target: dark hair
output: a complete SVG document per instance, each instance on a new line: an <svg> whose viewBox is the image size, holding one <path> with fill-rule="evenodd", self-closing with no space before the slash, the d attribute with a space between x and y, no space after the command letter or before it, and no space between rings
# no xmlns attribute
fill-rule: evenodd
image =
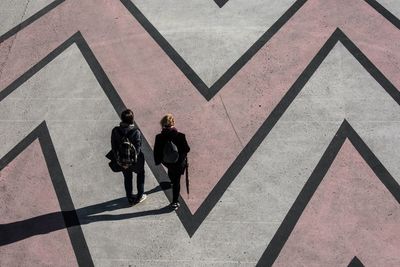
<svg viewBox="0 0 400 267"><path fill-rule="evenodd" d="M123 123L132 124L133 124L134 118L134 114L132 110L128 109L126 110L124 110L121 114L121 120Z"/></svg>

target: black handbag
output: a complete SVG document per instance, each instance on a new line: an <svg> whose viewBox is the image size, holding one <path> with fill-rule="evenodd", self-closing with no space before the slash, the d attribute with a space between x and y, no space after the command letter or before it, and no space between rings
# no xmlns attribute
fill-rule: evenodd
<svg viewBox="0 0 400 267"><path fill-rule="evenodd" d="M110 160L109 165L110 169L114 172L121 172L125 170L128 170L136 173L144 169L144 163L145 161L143 153L139 153L138 155L138 159L137 163L131 166L127 169L122 168L117 162L117 161L111 149L105 156L106 158Z"/></svg>
<svg viewBox="0 0 400 267"><path fill-rule="evenodd" d="M123 171L123 169L119 164L118 165L116 160L114 154L111 149L110 152L107 153L105 157L110 160L109 165L110 169L114 172L119 172Z"/></svg>

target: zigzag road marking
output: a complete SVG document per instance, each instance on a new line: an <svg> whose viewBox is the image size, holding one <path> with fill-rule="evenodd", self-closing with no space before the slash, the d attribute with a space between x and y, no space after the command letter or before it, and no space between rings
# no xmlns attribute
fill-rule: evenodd
<svg viewBox="0 0 400 267"><path fill-rule="evenodd" d="M300 191L308 196L313 193L313 188L307 180L343 119L347 118L363 139L374 144L372 150L382 161L389 173L399 174L398 156L391 162L380 158L381 154L396 155L400 141L397 135L390 134L392 141L390 148L385 146L386 142L376 131L385 127L392 127L392 133L399 130L400 115L398 103L389 96L399 94L370 63L337 31L289 93L291 98L297 97L261 145L195 234L190 239L175 216L166 214L155 219L151 215L164 214L162 207L168 203L161 192L152 195L148 202L132 214L129 209L120 214L109 214L87 217L88 205L123 196L122 188L115 186L116 177L110 177L103 156L108 147L109 131L107 127L118 119L114 109L119 111L123 107L107 78L81 38L77 35L49 56L52 56L2 92L0 106L4 118L1 122L3 137L7 142L1 149L1 156L36 125L45 119L68 187L78 213L89 249L96 264L104 265L129 263L163 265L174 262L182 263L197 262L206 264L229 263L228 259L254 265L269 243L270 244L260 262L274 262L304 206L304 201L297 201ZM104 90L109 100L103 93L74 47L70 48L58 58L52 60L74 41L77 42L100 84L105 84ZM319 66L340 36L341 40L367 69L369 73L350 55L342 45L338 45ZM52 90L51 80L42 77L57 77L56 90ZM397 182L385 185L393 192L398 192ZM55 73L67 73L76 69L72 80L69 74L59 78ZM79 68L61 64L63 58ZM179 215L184 224L188 216L180 211ZM22 104L23 111L14 106L15 100ZM70 81L82 81L74 87ZM57 107L53 101L61 97ZM114 221L110 225L102 221ZM39 69L50 62L43 70ZM113 105L107 104L110 99ZM74 142L80 145L69 145Z"/></svg>
<svg viewBox="0 0 400 267"><path fill-rule="evenodd" d="M224 6L229 0L214 0L214 1L220 8Z"/></svg>
<svg viewBox="0 0 400 267"><path fill-rule="evenodd" d="M398 166L398 145L400 141L396 133L400 122L398 101L393 101L381 87L341 45L337 45L316 71L309 69L307 75L312 75L301 91L232 184L221 200L233 198L231 191L237 193L241 183L243 188L244 184L248 183L247 188L253 188L251 194L248 193L234 199L246 199L246 208L239 211L243 213L242 220L255 215L245 212L249 210L255 212L257 221L284 221L278 228L264 230L264 234L270 232L274 233L260 261L259 266L271 266L285 243L297 221L319 183L317 177L321 178L319 170L329 166L326 160L321 160L315 172L312 171L321 157L320 151L324 151L328 147L323 158L334 158L337 153L327 146L339 124L345 117L360 135L372 149L368 156L375 154L395 180L385 184L398 201L399 197L399 189L398 184L400 173ZM342 140L349 135L350 128L346 122L339 130L331 143L337 145L337 139ZM220 208L217 206L208 217L212 220L214 212L217 213ZM361 62L375 76L370 67ZM260 199L266 200L262 205ZM354 137L350 140L354 143ZM311 178L306 182L307 177Z"/></svg>
<svg viewBox="0 0 400 267"><path fill-rule="evenodd" d="M129 14L123 8L106 1L95 1L76 2L72 1L66 3L23 30L19 34L1 78L2 84L7 84L20 75L41 58L80 28L127 106L134 107L137 114L138 123L147 138L159 131L158 124L160 114L171 111L178 116L180 128L187 132L193 148L192 160L197 164L192 166L193 194L189 200L186 195L182 195L191 210L182 209L180 218L187 221L183 223L192 235L217 202L292 100L294 93L287 93L284 102L279 102L290 87L303 71L308 63L338 25L348 34L395 85L399 83L395 62L400 62L395 43L400 37L399 31L363 1L325 1L323 6L318 5L318 1L308 1L268 44L261 49L251 60L227 85L217 98L207 101L195 92L189 82L158 46L143 32L143 28L130 18ZM321 58L337 39L346 40L344 36L336 34L313 62L319 62ZM299 89L316 65L313 63L304 71L304 75L292 87ZM398 91L384 77L378 80L386 87L390 87L390 94L398 100ZM158 180L164 179L163 171L153 169ZM367 59L362 58L372 70L382 76ZM211 140L208 148L202 150L204 139ZM213 151L218 163L208 157L208 151ZM43 31L48 25L52 25L53 31ZM0 51L5 51L6 42L1 45ZM121 36L125 36L125 42L119 42ZM106 14L100 18L97 14ZM308 14L315 14L311 19ZM298 89L288 91L295 93ZM369 20L368 25L362 22ZM354 53L362 53L356 49ZM85 10L92 10L88 14Z"/></svg>
<svg viewBox="0 0 400 267"><path fill-rule="evenodd" d="M14 35L19 31L27 26L65 1L66 0L43 0L37 1L5 0L0 3L0 19L1 17L0 26L0 44L4 41Z"/></svg>
<svg viewBox="0 0 400 267"><path fill-rule="evenodd" d="M204 94L211 95L207 87L213 86L222 75L260 38L266 41L304 4L305 0L255 0L251 1L241 0L232 0L221 9L210 1L195 0L190 2L183 0L157 0L153 1L137 0L123 0L121 1L137 18L142 12L145 17L155 28L171 45L182 57L204 83Z"/></svg>
<svg viewBox="0 0 400 267"><path fill-rule="evenodd" d="M99 31L100 36L97 37L102 37L104 32L115 35L113 38L120 38L117 36L122 36L124 35L137 37L139 39L135 42L134 40L131 44L142 46L142 44L146 44L145 47L147 48L151 47L152 49L146 52L141 48L138 47L120 50L125 52L130 51L136 53L134 64L138 64L140 68L144 66L151 66L150 62L146 63L141 60L147 59L161 58L165 64L158 62L157 66L165 65L167 69L172 69L175 75L182 76L173 64L169 60L159 48L148 38L142 34L137 35L138 31L142 31L139 25L135 24L124 25L124 24L119 22L115 22L114 17L118 17L117 14L119 15L125 11L121 10L116 10L116 14L110 14L109 10L114 10L107 7L102 6L108 11L106 13L103 9L98 10L101 6L99 1L95 2L95 7L92 6L92 13L96 14L103 13L110 15L111 21L107 21L103 18L99 21L88 21L94 23L94 28L89 25L85 19L82 23L84 26L85 24L84 28L95 29L98 25L102 25L108 27L112 26L117 23L119 31L115 29L112 31L105 29ZM49 13L49 17L46 17L49 21L44 20L39 22L43 25L52 25L55 29L56 35L59 36L68 32L72 35L74 33L74 29L79 28L76 24L81 25L80 21L75 18L77 11L79 15L79 13L86 9L79 5L79 9L75 11L69 11L67 10L76 8L73 4L73 2L69 2L61 6L56 10L60 13L54 12ZM218 139L230 140L235 140L235 149L239 150L241 145L234 132L231 128L231 123L221 102L217 100L216 105L212 103L211 107L213 110L217 109L218 117L216 125L218 128L225 129L224 132L226 133L224 138L220 137ZM3 73L2 78L7 78L12 68L14 71L19 72L15 69L23 66L18 66L20 61L13 57L14 54L10 55L7 68L5 68ZM201 175L207 178L204 182L204 186L208 187L212 186L213 181L206 181L212 178L209 174L210 170L209 170L203 167L207 165L206 161L203 166L197 166L195 165L193 170L190 171L195 175L192 176L196 177L197 170L206 171ZM161 113L147 112L143 114L153 114L152 125L153 130L151 134L145 132L146 136L154 135L154 133L158 131L158 126L159 116L163 111L162 107L159 112ZM70 23L66 25L62 22L64 21L57 18L61 15L64 16L73 14L75 13L74 20ZM129 103L129 106L135 106L135 110L138 112L138 117L142 116L142 118L146 121L151 118L144 118L141 113L142 108L141 107L145 100L143 100L141 105L137 105L133 103ZM208 188L202 188L196 185L196 179L193 179L194 183L192 188L198 188L197 192L201 192L203 196L207 195ZM13 50L18 52L19 56L22 56L22 51L20 46L18 45L24 42L19 39ZM197 197L195 190L193 193L192 202L197 203L196 205L200 205L201 198ZM30 56L34 56L36 57L41 53L37 49L33 49L35 50L30 52ZM211 170L214 176L220 177L221 173L221 170ZM211 131L204 131L203 129L199 129L199 135L205 136ZM40 47L47 46L52 46L56 43L46 41L43 45L40 45ZM117 71L116 75L126 75L128 74L125 69L120 71ZM232 155L228 152L218 153L217 157L224 158L223 154L224 155ZM209 114L206 119L210 119L208 120L211 121L215 118L215 114ZM183 86L187 88L188 84L186 80L177 80L179 82L183 81ZM109 59L113 58L114 63L121 59L115 60L119 57L109 57L111 55L107 52ZM158 83L157 81L158 86L162 84L167 86L171 82L165 83ZM47 40L52 39L52 37L48 36L41 40ZM129 60L132 59L130 56L125 55L124 58ZM122 61L118 65L124 68L124 64ZM134 84L140 85L140 84L144 85L142 82L138 81L138 83L134 82ZM192 155L193 160L196 161L197 155ZM196 92L190 92L189 99ZM126 20L131 20L129 15L126 15ZM29 44L36 43L36 42L30 39ZM222 164L226 166L225 160L221 160ZM146 89L154 85L148 84L146 87ZM177 87L174 86L174 90L180 87L177 83ZM186 103L190 103L190 101L182 102L177 104ZM150 96L151 91L144 94ZM46 35L51 32L47 31L45 33L41 33ZM196 141L192 139L191 143L196 143ZM136 99L142 94L138 93ZM130 73L129 76L137 76ZM171 80L175 81L175 78L171 77ZM197 109L196 113L199 112L204 113ZM145 72L146 75L152 72ZM89 5L89 2L85 2L85 4ZM119 81L127 80L123 78ZM190 106L186 105L186 110ZM141 77L143 75L139 75L137 78ZM40 44L43 42L38 40ZM111 49L115 50L115 46ZM189 111L186 115L190 115ZM132 89L131 85L128 87ZM195 152L196 145L194 145ZM92 37L98 38L93 35ZM164 76L166 79L165 75L160 76L160 77ZM201 98L198 100L203 101ZM125 21L122 18L121 21ZM51 20L54 23L50 23ZM25 38L22 35L21 38ZM186 120L183 117L182 120ZM222 166L216 166L219 168ZM57 39L58 37L53 36ZM158 100L158 105L160 104ZM196 105L199 107L201 105ZM84 19L78 16L79 18ZM176 115L179 117L179 114ZM36 24L32 26L36 26ZM103 42L102 40L100 44Z"/></svg>
<svg viewBox="0 0 400 267"><path fill-rule="evenodd" d="M372 6L379 12L395 25L396 27L400 28L400 22L399 18L400 14L400 8L397 2L392 0L377 0L379 1L373 0L364 0Z"/></svg>
<svg viewBox="0 0 400 267"><path fill-rule="evenodd" d="M349 266L362 266L356 255L368 266L398 266L400 262L400 257L397 252L400 245L398 226L400 225L400 187L379 161L346 121L328 148L285 220L296 217L298 218L295 228L291 225L286 227L293 230L278 258L274 266L288 266L292 264L299 266L344 266L354 257ZM270 257L265 254L259 262L260 266L271 266Z"/></svg>
<svg viewBox="0 0 400 267"><path fill-rule="evenodd" d="M5 211L2 215L2 224L0 224L0 253L5 256L1 258L0 263L6 265L32 265L32 263L40 265L47 264L65 264L85 266L93 266L93 262L87 247L72 200L61 169L46 123L44 121L30 133L0 160L0 175L2 176L1 201L4 205ZM32 156L42 154L46 162L40 162L43 157L38 157L29 162L21 162L20 155L25 157L25 153ZM27 215L37 212L41 213L38 217L30 218L28 224L24 223ZM42 212L57 206L56 210L61 208L62 212L54 212L46 215ZM56 234L52 232L66 228L70 240L65 240L64 232L60 231ZM9 164L15 164L18 169L15 173L11 173ZM59 203L54 205L53 195L55 191ZM21 205L15 213L13 209L15 202ZM69 258L65 261L65 257L72 257L75 252L76 260ZM36 235L42 235L41 237L23 240ZM14 222L14 214L18 214L18 221ZM16 127L18 135L22 127ZM25 169L29 174L20 173ZM8 124L2 120L1 126ZM36 173L42 177L31 176ZM51 175L46 178L46 173ZM23 168L18 164L24 164ZM43 170L43 164L47 170ZM39 143L34 143L37 139ZM51 185L55 189L49 188ZM41 148L42 152L37 150ZM30 179L25 181L22 179Z"/></svg>
<svg viewBox="0 0 400 267"><path fill-rule="evenodd" d="M183 71L198 89L206 98L210 98L229 81L238 70L245 65L250 58L268 41L307 0L299 1L292 5L290 9L286 11L278 21L272 25L270 29L261 36L228 70L213 85L209 91L207 85L202 81L192 69L175 51L154 27L141 13L130 0L121 0L150 33L153 32L152 36L158 41L165 51ZM0 43L7 39L39 18L65 1L66 0L56 0L24 21L13 28L6 33L0 36ZM399 19L387 10L384 6L389 6L395 10L396 10L396 5L391 2L393 1L380 0L385 5L383 6L375 0L364 0L370 5L383 15L387 19L397 27L400 28L400 24ZM214 1L221 7L229 1L224 0L222 1ZM35 2L35 6L33 10L36 10L39 3ZM2 8L3 12L7 11L7 8ZM9 19L6 14L3 18ZM19 8L14 6L13 9L17 9ZM33 11L28 10L28 14ZM8 3L4 2L3 5Z"/></svg>
<svg viewBox="0 0 400 267"><path fill-rule="evenodd" d="M349 267L364 267L364 266L361 262L357 257L354 257L348 266Z"/></svg>

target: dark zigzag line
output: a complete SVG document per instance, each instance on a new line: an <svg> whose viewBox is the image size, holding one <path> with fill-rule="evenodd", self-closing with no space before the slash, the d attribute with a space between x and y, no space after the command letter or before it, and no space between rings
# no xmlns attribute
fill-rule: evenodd
<svg viewBox="0 0 400 267"><path fill-rule="evenodd" d="M67 230L76 258L79 266L94 266L91 256L88 249L87 244L80 226L76 212L59 162L45 121L43 121L31 132L0 160L0 171L3 169L23 151L37 139L38 139L41 147L56 195L61 209L61 211L70 211L66 214L62 213L65 225L68 225ZM8 244L6 240L0 239L1 243L0 246ZM0 224L0 230L2 229Z"/></svg>
<svg viewBox="0 0 400 267"><path fill-rule="evenodd" d="M379 3L375 0L363 0L367 3L372 7L386 19L399 29L400 29L400 20L393 14L385 8Z"/></svg>
<svg viewBox="0 0 400 267"><path fill-rule="evenodd" d="M212 99L233 77L276 33L280 30L307 1L308 0L298 0L246 51L214 84L209 88L198 75L185 61L173 47L151 23L144 15L134 4L131 0L120 0L136 19L183 73L194 86L203 96L208 101ZM398 28L400 28L400 21L392 14L374 0L364 0L384 17Z"/></svg>
<svg viewBox="0 0 400 267"><path fill-rule="evenodd" d="M355 256L349 264L348 267L364 267L364 266L360 260L356 257Z"/></svg>
<svg viewBox="0 0 400 267"><path fill-rule="evenodd" d="M305 82L311 77L312 73L316 70L328 53L339 39L345 46L367 70L383 87L394 99L399 104L399 94L397 90L383 75L365 56L340 30L336 30L335 32L302 74L295 84L298 86L304 83L301 87L304 86ZM202 206L203 209L210 209L204 216L197 216L202 214L198 212L194 215L193 214L194 219L189 221L193 222L194 220L199 219L198 222L192 225L187 224L188 220L187 216L191 215L187 208L182 212L177 213L191 237L198 227L208 214L215 204L211 204L211 202L217 201L222 195L225 190L218 192L217 188L224 183L219 183L214 189L212 193L217 195L221 194L218 199L211 200L211 192ZM52 53L58 50L56 49L47 57L36 65L21 77L19 78L25 77L22 79L17 79L16 82L22 84L22 80L26 80L41 68L38 68L35 72L35 67L39 67L39 63L46 64L52 60L50 60ZM97 61L84 40L80 35L77 43L81 51L87 50L91 53L88 57L85 53L82 53L87 60L92 61L98 64ZM97 69L103 73L98 74L95 70L94 72L100 84L109 83L111 84L106 76L102 76L104 72L99 65L95 66L89 63L91 69ZM105 91L109 98L119 99L118 103L113 102L114 108L121 111L124 106L118 95L117 95L115 91L109 92ZM13 85L6 88L9 89L0 92L0 101L10 93L12 92ZM152 170L160 182L161 175L165 179L165 174L161 169L161 174L159 169L154 170L154 165ZM285 107L282 113L278 109L283 101L283 99L274 111L275 115L281 116L286 109ZM253 152L249 154L242 152L238 158L241 156L248 159L254 151ZM147 151L146 155L150 155L151 149L147 142L145 146ZM256 134L260 135L261 130L266 124L265 122ZM254 150L258 147L258 142L253 143ZM244 151L251 150L251 146L246 146ZM243 166L235 169L238 173ZM254 136L248 145L254 141L256 136ZM263 134L265 138L269 131ZM152 161L151 157L147 161L148 163ZM314 68L313 63L319 65ZM64 50L59 47L60 53ZM285 98L290 96L289 91ZM83 40L83 44L79 41L79 40ZM82 45L86 46L82 50ZM291 90L296 86L293 86L290 91L295 91ZM294 92L291 94L295 93L294 98L297 94ZM182 218L183 215L187 218ZM322 60L318 59L322 57ZM307 80L304 82L301 80ZM274 114L271 115L267 120ZM69 39L73 40L74 38ZM228 185L229 187L230 181Z"/></svg>
<svg viewBox="0 0 400 267"><path fill-rule="evenodd" d="M356 132L345 119L342 124L306 183L289 211L257 264L257 266L272 266L296 225L303 212L325 176L345 141L348 138L352 144L363 158L379 179L394 197L400 205L400 186Z"/></svg>
<svg viewBox="0 0 400 267"><path fill-rule="evenodd" d="M346 37L339 29L337 29L305 70L282 100L255 135L252 139L252 147L248 145L231 167L238 172L243 166L285 111L338 41L341 41L357 59L383 87L399 104L399 94L395 87L391 84ZM0 94L0 101L12 92L71 45L76 43L101 86L113 105L118 114L125 106L85 41L79 31L18 79ZM228 171L210 194L196 213L192 215L183 201L183 208L176 212L191 237L238 173L231 173ZM309 189L302 191L277 232L260 261L261 264L270 262L275 260L286 240L285 235L289 236L297 216L299 216L297 207L299 199L304 198L304 194L309 194ZM168 179L163 169L155 166L152 158L151 148L145 139L144 149L146 156L146 160L159 182L164 181ZM396 198L399 202L398 184L390 179L384 183ZM365 143L349 134L349 138L357 148L362 147ZM340 129L344 128L351 132L351 128L345 121ZM243 165L239 168L235 164L237 161ZM48 164L49 169L53 168L54 164ZM369 154L366 160L371 161L371 156ZM10 152L4 159L10 158ZM166 192L167 196L171 198L170 193ZM375 165L374 171L380 166ZM390 176L384 168L382 170ZM62 175L62 169L58 170ZM368 150L366 153L370 152L373 156L372 152ZM249 151L253 147L254 151ZM231 176L228 174L235 174Z"/></svg>
<svg viewBox="0 0 400 267"><path fill-rule="evenodd" d="M0 91L0 102L17 89L24 83L73 44L77 45L82 54L96 78L104 92L110 101L118 115L127 108L125 105L112 84L85 40L81 33L78 32L72 36L26 72L6 88L2 91ZM162 167L155 165L153 157L153 151L146 138L143 138L143 149L147 163L159 183L170 181L165 171ZM179 218L191 237L195 230L192 225L192 214L183 199L181 207L177 213ZM173 194L169 191L164 191L167 197L171 202ZM135 123L140 129L140 126L136 121Z"/></svg>
<svg viewBox="0 0 400 267"><path fill-rule="evenodd" d="M173 47L151 23L131 0L120 0L122 3L130 12L134 17L163 50L183 73L199 92L207 101L211 100L240 69L261 49L300 8L304 5L307 0L297 0L273 25L248 49L224 74L209 88L198 75L185 61Z"/></svg>
<svg viewBox="0 0 400 267"><path fill-rule="evenodd" d="M81 53L85 59L100 85L106 95L110 101L119 117L119 114L127 108L116 91L114 87L94 55L81 33L77 32L26 72L6 88L2 91L0 91L0 102L16 90L39 71L52 61L73 44L77 45ZM152 158L153 152L151 147L145 138L143 138L143 150L145 155L146 161L159 183L170 181L165 171L162 167L155 165L153 157ZM187 215L191 215L190 210L182 199L182 205L178 212L178 216L187 230L191 224L191 218ZM171 202L173 194L169 191L164 191L167 197ZM140 128L139 124L136 121L135 123ZM50 168L53 165L49 165Z"/></svg>
<svg viewBox="0 0 400 267"><path fill-rule="evenodd" d="M261 143L266 137L274 126L290 105L338 41L340 41L349 51L379 83L394 100L400 105L400 94L397 90L354 44L347 38L341 30L337 29L327 41L272 112L224 174L203 202L193 216L185 203L182 199L182 207L178 210L177 215L190 236L192 236L216 204ZM102 88L118 114L125 108L124 104L91 50L81 34L78 32L57 48L42 60L0 93L0 101L3 99L72 44L76 43ZM152 148L144 137L144 145L143 149L146 156L146 161L158 181L161 183L169 180L163 168L155 166L152 154ZM171 198L170 190L165 193L170 200Z"/></svg>
<svg viewBox="0 0 400 267"><path fill-rule="evenodd" d="M221 8L230 0L214 0L215 3Z"/></svg>
<svg viewBox="0 0 400 267"><path fill-rule="evenodd" d="M273 36L305 3L308 0L298 0L244 53L211 87L208 87L197 74L184 60L168 42L147 19L133 3L129 0L120 0L124 5L171 59L185 75L206 100L212 99L225 85ZM55 8L66 0L56 0L4 34L0 38L1 43ZM375 0L363 0L367 3L395 26L400 29L400 20Z"/></svg>
<svg viewBox="0 0 400 267"><path fill-rule="evenodd" d="M357 60L397 103L400 105L400 93L393 85L344 34L341 30L337 29L332 35L306 68L268 117L224 174L199 208L193 216L196 218L192 220L192 226L196 230L209 213L213 207L222 196L226 189L236 177L247 162L281 117L300 92L302 89L339 40Z"/></svg>
<svg viewBox="0 0 400 267"><path fill-rule="evenodd" d="M184 60L168 42L147 19L133 3L129 0L120 0L124 5L171 59L192 83L203 96L207 100L212 99L217 93L258 51L263 46L270 40L273 36L304 4L308 0L298 0L244 53L210 88L207 86L197 74ZM60 4L66 0L56 0L7 32L0 37L0 43L12 36L38 19L49 12ZM377 0L363 0L367 3L395 26L400 29L400 20L376 1Z"/></svg>
<svg viewBox="0 0 400 267"><path fill-rule="evenodd" d="M2 35L0 37L0 44L26 27L37 20L38 19L52 10L65 1L66 0L56 0L51 3L30 17L14 27Z"/></svg>
<svg viewBox="0 0 400 267"><path fill-rule="evenodd" d="M301 89L315 70L333 47L339 39L367 70L398 103L400 103L399 92L362 53L340 30L336 30L316 56L277 106L228 169L214 188L193 216L185 204L178 214L190 236L192 236L230 184L234 179L260 144ZM81 51L86 50L83 54L88 61L93 60L95 64L88 64L92 69L95 68L99 70L94 72L100 84L108 83L107 87L111 88L111 90L105 90L106 94L111 94L109 97L118 113L125 107L123 103L107 78L103 79L106 75L101 67L94 67L99 65L88 45L84 41L77 44L80 46ZM151 148L146 140L145 150L148 162L157 179L161 182L167 180L164 170L152 166ZM51 57L47 57L36 65L15 81L21 84L27 79L25 75L30 76L37 71L36 68L40 68ZM9 86L5 90L0 92L0 101L11 91L14 86ZM62 45L49 54L57 53L56 51L64 49ZM85 54L92 55L86 58ZM147 20L143 16L142 20ZM170 46L171 51L175 51ZM76 39L82 39L81 37ZM168 46L169 44L165 41Z"/></svg>

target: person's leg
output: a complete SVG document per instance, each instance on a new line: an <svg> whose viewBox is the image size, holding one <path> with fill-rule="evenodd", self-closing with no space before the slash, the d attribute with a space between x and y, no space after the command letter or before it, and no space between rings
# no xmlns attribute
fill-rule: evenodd
<svg viewBox="0 0 400 267"><path fill-rule="evenodd" d="M144 170L137 172L137 187L138 195L137 193L138 198L142 196L144 192L145 173L145 171Z"/></svg>
<svg viewBox="0 0 400 267"><path fill-rule="evenodd" d="M125 171L123 171L124 180L124 184L126 193L126 195L129 201L131 201L133 197L132 194L132 183L133 175L131 171L127 170Z"/></svg>
<svg viewBox="0 0 400 267"><path fill-rule="evenodd" d="M137 192L136 203L139 203L146 199L147 196L144 193L145 174L145 170L144 167L145 161L143 153L140 153L138 156L138 160L134 168L137 175Z"/></svg>
<svg viewBox="0 0 400 267"><path fill-rule="evenodd" d="M172 184L173 195L173 199L172 201L173 203L177 203L179 198L180 192L180 180L181 176L180 172L175 170L172 170L168 173L170 173L170 177Z"/></svg>

